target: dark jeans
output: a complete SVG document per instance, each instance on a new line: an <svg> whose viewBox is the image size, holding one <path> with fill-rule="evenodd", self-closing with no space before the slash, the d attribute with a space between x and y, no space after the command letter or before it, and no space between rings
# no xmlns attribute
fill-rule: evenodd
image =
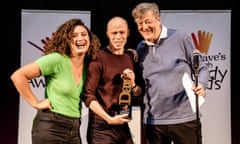
<svg viewBox="0 0 240 144"><path fill-rule="evenodd" d="M95 116L90 116L89 119L88 129L87 138L88 144L133 144L133 142L129 127L127 123L126 123L123 125L110 125L102 119L94 117ZM91 115L90 113L89 115Z"/></svg>
<svg viewBox="0 0 240 144"><path fill-rule="evenodd" d="M172 142L173 140L174 144L198 144L197 137L198 135L199 137L200 143L202 143L201 130L201 122L199 122L199 127L198 132L199 134L197 135L197 120L189 122L180 124L164 125L144 125L147 142L149 144L171 144L171 140Z"/></svg>
<svg viewBox="0 0 240 144"><path fill-rule="evenodd" d="M32 144L81 144L80 131L80 123L81 123L79 118L71 118L55 113L52 112L48 110L45 111L41 110L42 111L38 111L36 116L33 122L32 133Z"/></svg>

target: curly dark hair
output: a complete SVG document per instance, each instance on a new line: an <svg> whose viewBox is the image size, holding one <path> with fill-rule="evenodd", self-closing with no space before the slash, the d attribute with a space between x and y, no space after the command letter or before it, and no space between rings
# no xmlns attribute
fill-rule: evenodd
<svg viewBox="0 0 240 144"><path fill-rule="evenodd" d="M81 19L74 18L67 21L61 25L59 27L53 34L51 38L47 43L44 50L44 54L46 55L50 53L56 52L70 56L71 52L70 45L72 38L72 33L75 27L80 25L84 27L87 31L90 38L90 46L87 52L86 57L88 59L95 59L96 57L97 51L99 51L100 47L101 46L100 41L97 36L88 29L88 28Z"/></svg>

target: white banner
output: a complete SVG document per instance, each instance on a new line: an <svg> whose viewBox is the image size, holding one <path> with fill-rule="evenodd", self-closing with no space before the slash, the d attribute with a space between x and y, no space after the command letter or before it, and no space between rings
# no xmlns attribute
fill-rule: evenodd
<svg viewBox="0 0 240 144"><path fill-rule="evenodd" d="M86 25L90 28L91 15L90 11L56 11L50 10L52 11L46 10L22 10L22 19L21 17L22 22L21 47L21 65L34 61L43 54L42 51L44 44L43 42L48 38L46 37L51 37L52 33L62 24L71 18L81 18ZM28 103L21 98L20 100L19 115L19 125L18 140L18 144L31 144L31 133L32 123L36 110L31 107ZM39 99L44 98L44 85L45 83L43 77L31 80L30 83L32 87L34 92L39 98ZM86 106L85 108L83 104L82 118L82 122L80 130L81 135L83 143L84 144L86 143L86 128L88 120L87 111Z"/></svg>
<svg viewBox="0 0 240 144"><path fill-rule="evenodd" d="M41 56L45 40L49 38L52 34L57 28L59 26L67 20L71 18L81 18L90 29L90 21L91 15L89 11L58 11L28 10L22 10L22 37L21 42L22 40L21 51L21 65L31 62L35 60ZM31 131L33 118L36 112L36 110L29 106L29 104L21 98L20 100L19 117L19 125L18 144L31 144ZM130 121L130 126L133 138L135 144L140 144L141 137L141 133L140 128L141 130L140 119L140 107L133 107L133 119L131 123ZM83 103L83 108L82 110L80 131L83 144L87 144L86 137L88 121L88 110ZM44 98L44 89L45 83L43 77L37 78L30 81L32 87L34 92L38 97L40 99Z"/></svg>
<svg viewBox="0 0 240 144"><path fill-rule="evenodd" d="M231 11L225 10L213 10L205 11L201 10L189 11L184 11L174 10L172 11L166 10L161 12L161 20L163 24L170 28L182 30L188 33L194 37L194 35L199 46L199 50L207 55L203 60L210 65L210 75L209 84L207 90L207 94L205 103L201 106L200 111L203 116L201 117L202 127L203 144L231 144L231 101L230 69L231 57L231 38L230 34L231 30Z"/></svg>
<svg viewBox="0 0 240 144"><path fill-rule="evenodd" d="M230 89L230 48L231 11L222 10L216 11L217 10L211 11L172 11L166 10L161 12L162 23L169 28L178 29L187 32L191 35L196 38L195 42L199 45L199 49L207 55L204 59L205 62L209 64L211 77L209 81L206 100L200 109L203 116L201 119L202 123L202 128L203 144L231 144L231 122L230 99L231 94ZM46 38L51 36L58 26L70 18L81 18L89 28L90 24L91 13L88 11L54 11L32 10L23 10L22 12L21 57L21 66L35 60L42 55L43 42ZM36 111L26 103L21 97L20 101L19 114L19 127L18 144L31 144L31 135L32 121ZM133 112L135 116L130 124L135 144L140 144L140 110L137 106ZM38 79L31 80L30 83L35 93L41 98L43 98L43 93L44 83L43 78L36 78ZM86 140L87 122L88 122L87 111L85 107L83 107L81 128L80 128L83 144L87 144Z"/></svg>

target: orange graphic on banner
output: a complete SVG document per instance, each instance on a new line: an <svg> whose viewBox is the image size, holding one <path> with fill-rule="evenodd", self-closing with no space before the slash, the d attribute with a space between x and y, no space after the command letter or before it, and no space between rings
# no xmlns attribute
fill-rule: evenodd
<svg viewBox="0 0 240 144"><path fill-rule="evenodd" d="M200 31L199 29L198 34L198 40L196 37L194 33L191 33L192 38L195 46L201 53L208 54L208 52L210 45L213 35L212 33L204 31Z"/></svg>

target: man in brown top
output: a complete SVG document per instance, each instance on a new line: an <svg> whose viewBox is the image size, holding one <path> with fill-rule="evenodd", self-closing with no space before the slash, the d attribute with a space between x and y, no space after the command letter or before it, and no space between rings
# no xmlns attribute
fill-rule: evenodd
<svg viewBox="0 0 240 144"><path fill-rule="evenodd" d="M89 111L88 139L88 144L133 144L133 142L128 124L131 119L127 118L128 114L119 114L118 112L119 106L118 102L120 93L122 92L123 79L121 77L123 74L130 79L131 91L132 96L139 96L141 93L141 88L135 84L135 78L134 70L135 66L135 62L132 53L126 50L125 47L129 33L128 25L125 19L118 17L114 17L107 23L107 30L106 34L109 39L109 45L103 49L99 51L98 55L96 60L92 61L89 65L83 93L83 101L85 102L86 106L90 108Z"/></svg>

